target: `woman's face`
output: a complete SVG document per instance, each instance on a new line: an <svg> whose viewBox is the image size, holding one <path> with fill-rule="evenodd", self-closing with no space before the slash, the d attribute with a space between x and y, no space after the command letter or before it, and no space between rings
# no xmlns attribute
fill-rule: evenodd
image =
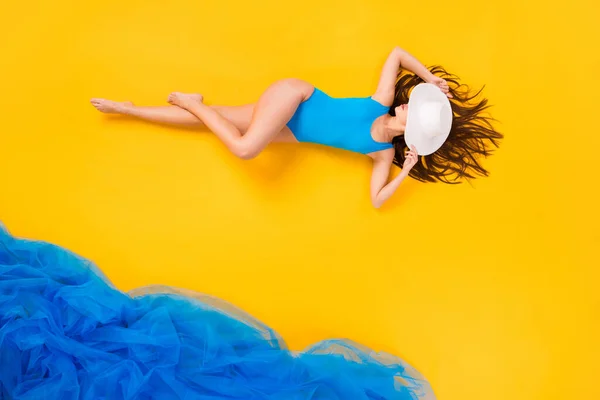
<svg viewBox="0 0 600 400"><path fill-rule="evenodd" d="M404 133L406 125L408 110L408 104L401 104L395 108L395 117L393 117L390 125L392 129L393 129L399 132Z"/></svg>

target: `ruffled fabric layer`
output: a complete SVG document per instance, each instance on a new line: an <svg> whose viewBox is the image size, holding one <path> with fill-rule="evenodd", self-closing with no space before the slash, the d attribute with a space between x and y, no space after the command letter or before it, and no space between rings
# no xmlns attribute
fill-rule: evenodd
<svg viewBox="0 0 600 400"><path fill-rule="evenodd" d="M349 341L335 340L320 342L301 352L291 352L278 334L246 313L221 300L192 292L161 286L145 287L126 294L117 290L93 263L63 248L45 242L15 238L0 225L0 399L112 399L282 399L291 400L342 399L372 399L432 400L434 396L430 386L417 371L398 358L374 352Z"/></svg>

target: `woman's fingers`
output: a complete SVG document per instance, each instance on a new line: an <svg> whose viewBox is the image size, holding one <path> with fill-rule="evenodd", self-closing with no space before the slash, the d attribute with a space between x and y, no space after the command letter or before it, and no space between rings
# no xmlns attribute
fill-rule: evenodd
<svg viewBox="0 0 600 400"><path fill-rule="evenodd" d="M415 152L409 151L406 156L406 161L410 167L414 166L415 165L417 161L417 156Z"/></svg>
<svg viewBox="0 0 600 400"><path fill-rule="evenodd" d="M406 151L405 156L407 160L410 160L411 164L415 165L418 159L418 155L416 147L413 145L411 145L409 150Z"/></svg>

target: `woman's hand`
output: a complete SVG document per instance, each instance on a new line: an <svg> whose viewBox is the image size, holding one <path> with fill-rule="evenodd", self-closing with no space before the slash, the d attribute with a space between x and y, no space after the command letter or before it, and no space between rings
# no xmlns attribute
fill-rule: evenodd
<svg viewBox="0 0 600 400"><path fill-rule="evenodd" d="M408 150L405 156L405 160L403 164L402 171L408 174L408 172L415 166L418 161L418 156L416 147L413 145L409 151Z"/></svg>
<svg viewBox="0 0 600 400"><path fill-rule="evenodd" d="M430 83L436 85L443 93L447 95L448 98L453 98L449 91L449 87L445 79L438 77L434 75L430 75L432 76L425 82Z"/></svg>

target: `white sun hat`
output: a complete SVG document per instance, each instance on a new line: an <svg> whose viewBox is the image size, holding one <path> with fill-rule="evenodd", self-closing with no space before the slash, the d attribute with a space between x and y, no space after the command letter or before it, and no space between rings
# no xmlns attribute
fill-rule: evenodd
<svg viewBox="0 0 600 400"><path fill-rule="evenodd" d="M409 98L406 127L404 133L406 144L410 147L414 145L416 147L418 155L425 156L433 153L439 149L448 137L452 123L452 111L449 99L436 85L428 83L421 83L414 88Z"/></svg>

